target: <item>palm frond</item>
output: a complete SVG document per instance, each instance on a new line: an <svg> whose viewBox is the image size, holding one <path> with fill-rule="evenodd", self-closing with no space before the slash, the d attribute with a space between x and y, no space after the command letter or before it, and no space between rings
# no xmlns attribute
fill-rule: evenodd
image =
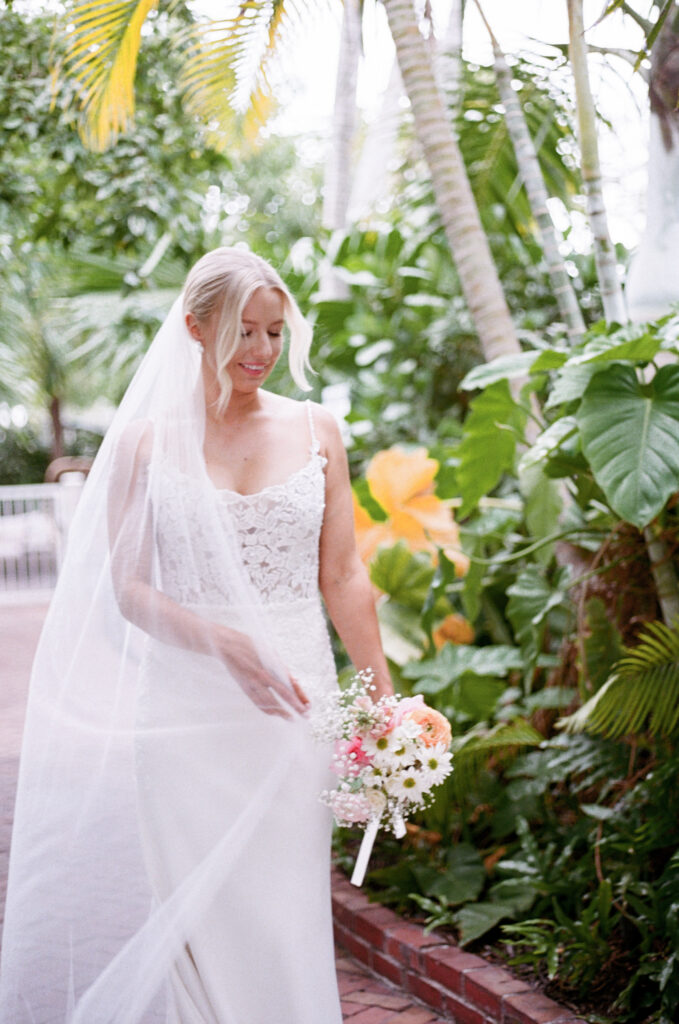
<svg viewBox="0 0 679 1024"><path fill-rule="evenodd" d="M459 738L455 738L452 745L454 770L451 780L451 788L456 796L461 797L471 789L476 778L491 755L504 756L514 755L519 749L528 746L537 746L546 738L525 719L518 718L510 722L502 722L489 729L471 731Z"/></svg>
<svg viewBox="0 0 679 1024"><path fill-rule="evenodd" d="M298 3L293 0L245 0L234 15L222 19L199 22L185 31L180 44L185 49L185 66L182 78L187 108L207 124L211 143L219 148L233 128L240 115L243 119L241 127L246 137L252 139L276 109L269 73L272 62L279 57L314 8L307 0Z"/></svg>
<svg viewBox="0 0 679 1024"><path fill-rule="evenodd" d="M87 145L98 151L106 149L118 135L129 127L134 113L134 81L143 23L150 11L156 8L158 0L76 0L67 15L68 45L63 67L64 74L74 82L79 93L82 116L81 132Z"/></svg>
<svg viewBox="0 0 679 1024"><path fill-rule="evenodd" d="M637 647L625 649L625 655L614 667L612 674L600 689L578 711L558 721L557 726L571 733L586 731L601 734L614 739L625 735L646 732L653 736L671 737L679 733L679 619L670 626L658 621L648 625Z"/></svg>

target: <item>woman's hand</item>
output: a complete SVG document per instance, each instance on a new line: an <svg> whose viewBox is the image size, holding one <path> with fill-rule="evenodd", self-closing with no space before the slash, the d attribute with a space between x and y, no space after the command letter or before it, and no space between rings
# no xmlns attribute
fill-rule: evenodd
<svg viewBox="0 0 679 1024"><path fill-rule="evenodd" d="M308 710L310 701L293 676L289 673L287 684L265 667L258 655L252 642L248 636L235 630L218 628L215 642L217 655L231 671L242 690L256 706L266 713L286 718L292 717L285 705L302 715Z"/></svg>

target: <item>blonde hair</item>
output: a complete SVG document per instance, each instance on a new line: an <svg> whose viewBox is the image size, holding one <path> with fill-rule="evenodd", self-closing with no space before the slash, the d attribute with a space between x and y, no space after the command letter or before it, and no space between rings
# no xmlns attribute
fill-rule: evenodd
<svg viewBox="0 0 679 1024"><path fill-rule="evenodd" d="M305 371L311 369L308 358L312 337L312 329L302 315L297 304L278 274L265 260L244 248L220 247L204 255L189 272L184 288L183 307L184 314L192 313L199 323L203 323L219 309L220 313L217 327L215 357L220 396L217 406L218 415L225 410L231 394L232 383L226 367L241 343L242 319L243 310L257 289L264 287L277 290L283 297L285 320L289 334L288 363L293 380L304 391L310 390Z"/></svg>

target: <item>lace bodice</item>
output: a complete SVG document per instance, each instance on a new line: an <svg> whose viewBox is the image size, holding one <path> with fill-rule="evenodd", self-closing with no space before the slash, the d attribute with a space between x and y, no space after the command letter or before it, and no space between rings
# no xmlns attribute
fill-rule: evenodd
<svg viewBox="0 0 679 1024"><path fill-rule="evenodd" d="M266 604L283 604L318 597L318 551L325 504L325 457L321 454L310 417L312 440L309 460L284 482L267 487L253 494L243 495L227 489L216 489L216 508L226 527L232 531L243 564L259 598ZM159 488L161 498L156 516L156 545L163 591L180 603L223 606L236 603L235 595L229 593L228 578L220 565L215 565L211 553L211 520L190 480L170 465L165 465ZM194 582L197 578L201 580L200 593Z"/></svg>

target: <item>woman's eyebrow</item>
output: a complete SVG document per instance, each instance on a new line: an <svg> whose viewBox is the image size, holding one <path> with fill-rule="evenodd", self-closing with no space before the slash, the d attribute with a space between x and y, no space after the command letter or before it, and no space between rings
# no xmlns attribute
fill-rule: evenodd
<svg viewBox="0 0 679 1024"><path fill-rule="evenodd" d="M242 321L243 324L256 324L259 322L256 320L249 319L247 318L243 318ZM270 322L270 326L281 325L285 322L283 318Z"/></svg>

